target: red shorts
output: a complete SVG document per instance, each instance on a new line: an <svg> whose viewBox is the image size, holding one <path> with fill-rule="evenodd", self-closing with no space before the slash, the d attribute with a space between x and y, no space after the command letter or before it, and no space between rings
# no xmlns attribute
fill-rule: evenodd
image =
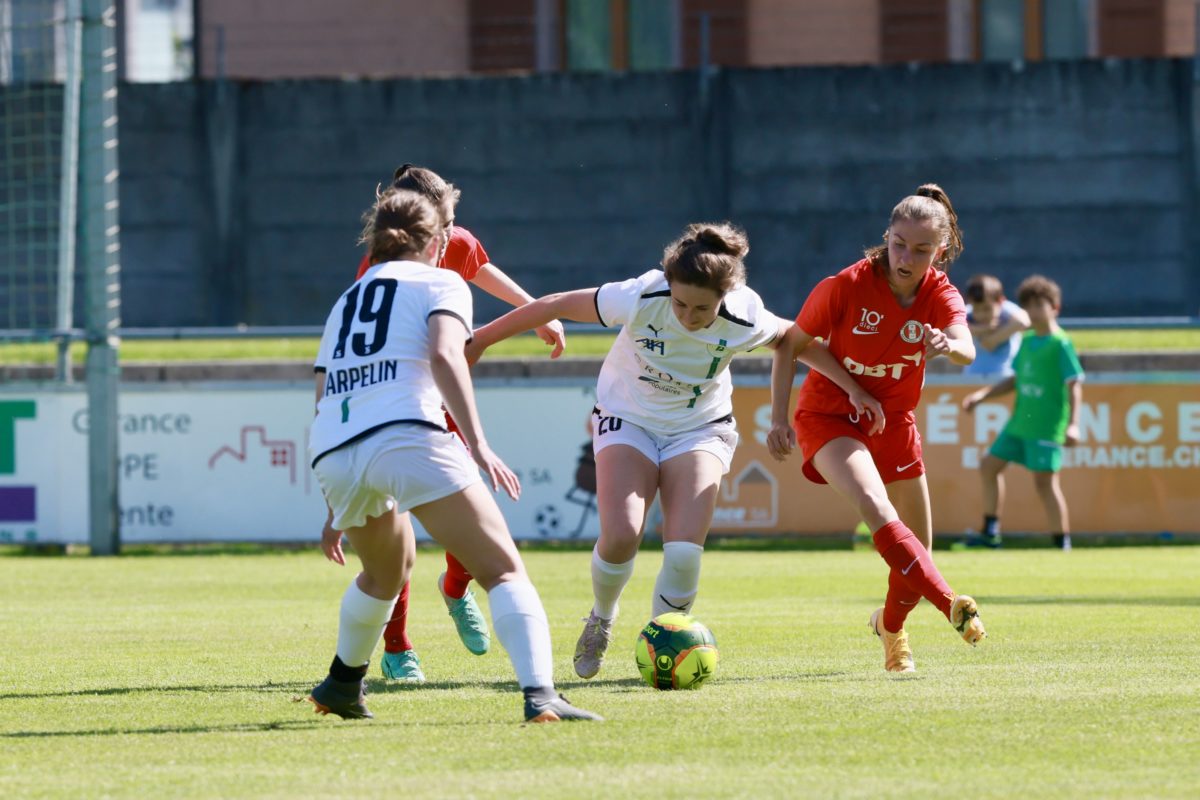
<svg viewBox="0 0 1200 800"><path fill-rule="evenodd" d="M922 457L921 439L912 413L896 414L887 418L884 432L874 436L868 436L872 421L864 416L856 421L850 416L833 415L798 410L793 423L804 459L802 470L806 478L821 485L827 482L812 464L813 457L826 444L836 438L847 437L860 441L867 447L879 472L884 484L915 478L925 473Z"/></svg>
<svg viewBox="0 0 1200 800"><path fill-rule="evenodd" d="M444 413L447 430L456 435L466 446L466 441L462 432L458 427L447 409ZM468 452L470 449L468 446Z"/></svg>

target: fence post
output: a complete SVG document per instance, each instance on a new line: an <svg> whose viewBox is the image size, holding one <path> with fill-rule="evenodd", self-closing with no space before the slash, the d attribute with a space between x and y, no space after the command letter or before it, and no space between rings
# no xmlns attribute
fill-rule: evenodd
<svg viewBox="0 0 1200 800"><path fill-rule="evenodd" d="M120 548L118 490L118 359L120 314L116 75L115 10L113 0L83 0L83 68L80 150L81 209L86 297L87 374L89 467L89 538L92 555L116 555Z"/></svg>

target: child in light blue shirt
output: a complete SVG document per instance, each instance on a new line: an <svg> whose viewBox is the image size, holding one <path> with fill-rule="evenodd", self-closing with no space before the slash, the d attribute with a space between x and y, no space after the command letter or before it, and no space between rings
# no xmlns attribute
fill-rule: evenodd
<svg viewBox="0 0 1200 800"><path fill-rule="evenodd" d="M1030 327L1030 317L1024 309L1004 297L1002 283L994 275L978 274L971 277L963 295L969 306L967 314L968 325L973 337L976 350L976 360L964 369L963 374L993 378L1013 375L1012 363L1020 346L1023 332Z"/></svg>

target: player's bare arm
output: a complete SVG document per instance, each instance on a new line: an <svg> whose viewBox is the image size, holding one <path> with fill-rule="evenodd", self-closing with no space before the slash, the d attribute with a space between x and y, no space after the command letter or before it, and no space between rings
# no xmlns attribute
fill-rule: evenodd
<svg viewBox="0 0 1200 800"><path fill-rule="evenodd" d="M595 303L596 287L546 295L518 308L475 331L474 338L467 349L468 359L473 362L491 345L559 318L592 323L601 322Z"/></svg>
<svg viewBox="0 0 1200 800"><path fill-rule="evenodd" d="M487 293L515 307L520 307L532 302L534 298L497 266L489 262L483 265L471 282ZM554 319L534 329L536 334L547 344L553 347L550 357L554 359L561 355L566 346L565 333L561 321Z"/></svg>
<svg viewBox="0 0 1200 800"><path fill-rule="evenodd" d="M447 314L434 314L429 319L429 355L431 372L446 407L462 432L474 460L484 472L494 491L501 488L515 500L520 496L520 484L515 474L490 449L485 439L474 399L467 361L464 353L467 337L467 330L458 318Z"/></svg>
<svg viewBox="0 0 1200 800"><path fill-rule="evenodd" d="M927 323L924 325L925 337L925 355L927 359L937 356L945 356L954 363L964 367L970 364L975 360L975 349L969 328L964 324L955 324L948 327L944 330L935 328Z"/></svg>
<svg viewBox="0 0 1200 800"><path fill-rule="evenodd" d="M320 547L326 558L332 562L344 566L345 560L342 544L342 532L335 529L332 524L333 518L333 511L326 503L327 515L322 529ZM315 375L315 401L314 406L320 402L324 395L326 373L323 369L317 371Z"/></svg>
<svg viewBox="0 0 1200 800"><path fill-rule="evenodd" d="M789 413L791 393L794 381L797 342L807 337L810 342L810 337L797 326L792 323L775 342L771 375L771 427L767 436L767 445L770 455L777 461L784 461L796 446L796 434L791 426Z"/></svg>

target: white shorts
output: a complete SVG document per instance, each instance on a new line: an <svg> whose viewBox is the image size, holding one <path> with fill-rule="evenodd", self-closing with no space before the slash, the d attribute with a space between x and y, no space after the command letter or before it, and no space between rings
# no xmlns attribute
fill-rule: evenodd
<svg viewBox="0 0 1200 800"><path fill-rule="evenodd" d="M607 415L597 407L593 409L592 424L593 449L596 454L606 447L616 444L627 445L636 449L653 463L659 465L676 456L692 452L706 452L715 456L723 465L723 475L729 472L733 455L739 441L736 425L732 415L688 431L665 435L656 434L626 420Z"/></svg>
<svg viewBox="0 0 1200 800"><path fill-rule="evenodd" d="M313 468L333 515L333 528L339 531L362 526L368 517L376 517L393 508L401 512L454 494L481 480L478 469L460 440L453 434L417 424L395 424L325 454Z"/></svg>

